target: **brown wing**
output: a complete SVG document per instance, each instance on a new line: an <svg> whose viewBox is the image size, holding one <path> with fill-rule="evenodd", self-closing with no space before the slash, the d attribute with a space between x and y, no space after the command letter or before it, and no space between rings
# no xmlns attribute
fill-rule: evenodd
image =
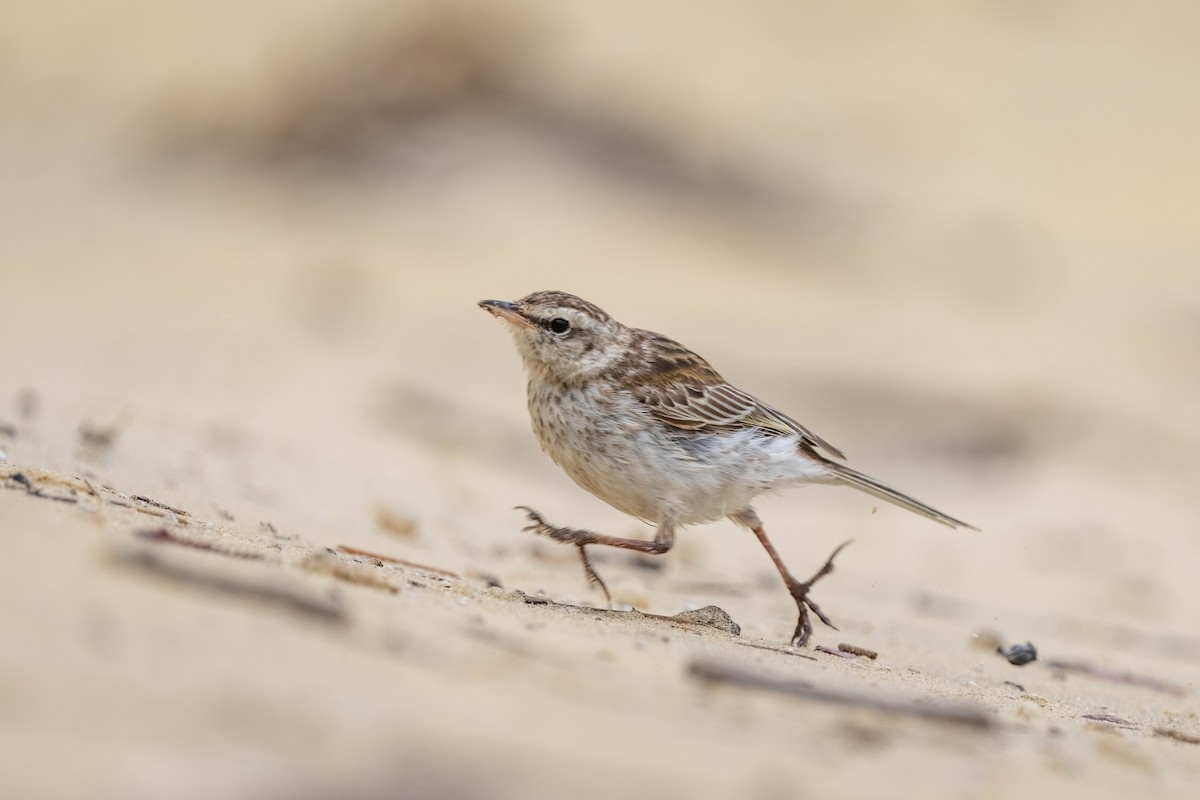
<svg viewBox="0 0 1200 800"><path fill-rule="evenodd" d="M845 457L842 452L789 417L725 381L704 359L676 342L658 334L648 333L649 366L634 392L636 399L645 404L653 415L664 422L685 430L720 432L740 430L753 427L772 435L798 435L803 443L814 449L819 448L839 459Z"/></svg>

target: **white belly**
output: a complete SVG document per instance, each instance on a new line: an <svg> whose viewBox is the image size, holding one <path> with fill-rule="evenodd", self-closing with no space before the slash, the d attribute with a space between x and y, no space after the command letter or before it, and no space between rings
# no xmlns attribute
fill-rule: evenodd
<svg viewBox="0 0 1200 800"><path fill-rule="evenodd" d="M728 433L701 434L676 429L651 417L641 404L626 392L607 397L588 394L585 390L543 385L530 387L529 404L534 431L543 449L581 486L624 513L656 523L666 518L680 525L711 521L745 509L755 497L767 491L809 481L829 480L824 466L800 456L795 436L766 436L751 430Z"/></svg>

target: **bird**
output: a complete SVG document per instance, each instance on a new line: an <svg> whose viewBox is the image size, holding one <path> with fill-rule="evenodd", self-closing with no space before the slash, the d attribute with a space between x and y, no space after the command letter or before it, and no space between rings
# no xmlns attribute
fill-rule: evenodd
<svg viewBox="0 0 1200 800"><path fill-rule="evenodd" d="M587 546L608 546L661 556L672 548L678 528L726 518L753 532L770 557L798 608L798 620L790 640L794 646L805 647L813 632L809 610L828 626L837 628L809 596L816 581L833 571L834 559L851 541L841 543L809 580L799 581L782 561L752 503L758 496L792 486L823 484L849 486L952 528L979 529L844 464L844 453L788 415L725 380L704 358L666 335L625 325L596 305L568 292L546 289L514 301L482 300L477 305L507 323L527 373L527 402L533 431L543 451L584 489L623 513L657 526L653 540L620 537L550 524L529 506L517 506L530 520L525 530L577 548L587 578L612 599L591 563Z"/></svg>

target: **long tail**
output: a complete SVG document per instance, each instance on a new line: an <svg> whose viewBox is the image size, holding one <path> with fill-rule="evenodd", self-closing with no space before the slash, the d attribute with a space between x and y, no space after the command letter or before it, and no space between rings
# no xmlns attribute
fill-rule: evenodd
<svg viewBox="0 0 1200 800"><path fill-rule="evenodd" d="M892 487L842 464L829 463L828 467L835 473L839 481L876 497L887 501L932 520L953 528L967 528L973 530L980 530L974 526L943 513L910 496Z"/></svg>

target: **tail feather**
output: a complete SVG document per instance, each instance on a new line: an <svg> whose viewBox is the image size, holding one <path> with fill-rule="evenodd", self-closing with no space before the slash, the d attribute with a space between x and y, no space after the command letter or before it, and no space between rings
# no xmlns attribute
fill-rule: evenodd
<svg viewBox="0 0 1200 800"><path fill-rule="evenodd" d="M839 481L876 497L887 501L932 520L953 528L967 528L973 530L980 530L974 526L945 514L918 500L892 487L842 464L830 463L828 465Z"/></svg>

